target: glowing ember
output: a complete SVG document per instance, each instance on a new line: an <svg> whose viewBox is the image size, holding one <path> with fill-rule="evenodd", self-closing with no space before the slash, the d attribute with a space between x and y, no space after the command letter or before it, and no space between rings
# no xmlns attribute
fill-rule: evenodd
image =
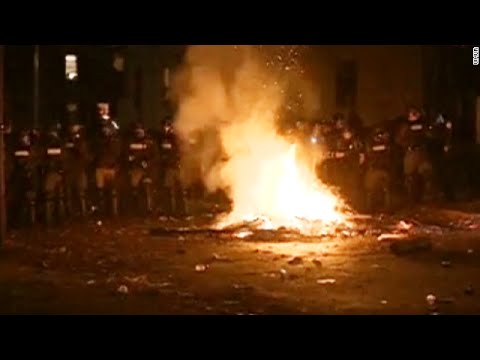
<svg viewBox="0 0 480 360"><path fill-rule="evenodd" d="M243 239L244 238L251 236L253 233L250 231L239 231L234 234L235 237Z"/></svg>
<svg viewBox="0 0 480 360"><path fill-rule="evenodd" d="M404 221L400 221L397 226L398 228L398 229L407 231L411 229L413 226L412 224L408 223L407 223Z"/></svg>
<svg viewBox="0 0 480 360"><path fill-rule="evenodd" d="M317 282L317 284L335 284L336 282L336 280L334 279L318 279Z"/></svg>
<svg viewBox="0 0 480 360"><path fill-rule="evenodd" d="M377 241L396 240L405 239L409 236L405 234L381 234L381 235L377 237Z"/></svg>

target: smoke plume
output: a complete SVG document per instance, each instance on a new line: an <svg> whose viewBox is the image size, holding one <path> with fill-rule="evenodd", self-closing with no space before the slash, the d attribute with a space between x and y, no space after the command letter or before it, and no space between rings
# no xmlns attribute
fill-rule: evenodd
<svg viewBox="0 0 480 360"><path fill-rule="evenodd" d="M299 117L313 117L318 106L318 98L311 83L307 81L300 63L301 55L304 50L300 47L252 46L191 46L187 51L183 65L174 77L174 91L178 106L174 126L182 145L182 180L188 184L200 179L211 193L222 188L233 201L235 210L246 214L254 212L271 215L273 207L280 213L286 210L278 206L277 199L280 185L272 184L272 179L280 178L292 169L285 169L285 157L289 152L289 144L278 133L279 123L297 121ZM310 181L314 181L311 174L301 174ZM292 189L281 189L288 192Z"/></svg>

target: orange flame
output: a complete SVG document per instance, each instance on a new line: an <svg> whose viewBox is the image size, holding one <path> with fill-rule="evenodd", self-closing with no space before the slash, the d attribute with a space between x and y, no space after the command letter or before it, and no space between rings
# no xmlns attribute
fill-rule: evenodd
<svg viewBox="0 0 480 360"><path fill-rule="evenodd" d="M218 227L224 227L237 223L258 221L262 229L292 228L310 234L324 231L325 227L346 222L345 207L343 201L317 179L313 170L300 162L297 153L297 145L292 145L277 136L276 140L279 149L284 147L284 151L272 154L265 154L260 151L250 158L249 166L245 165L244 170L237 173L238 185L232 189L233 211L220 221ZM240 185L245 182L249 184L247 192L246 187ZM226 166L225 171L231 170Z"/></svg>
<svg viewBox="0 0 480 360"><path fill-rule="evenodd" d="M174 90L179 102L179 106L175 121L175 130L185 144L200 133L202 137L195 150L185 151L182 158L183 177L188 179L190 168L192 174L200 174L202 181L210 191L225 189L233 204L233 211L221 219L217 225L223 227L237 223L256 220L261 228L274 229L283 227L296 229L304 233L323 232L327 226L345 222L345 209L342 200L317 179L314 169L298 155L299 147L288 141L277 133L277 119L286 101L287 93L294 93L301 88L310 100L317 98L310 85L290 71L286 77L272 71L252 46L192 46L187 53L185 66L175 75ZM218 148L222 149L224 161L219 161ZM310 107L316 101L308 101Z"/></svg>

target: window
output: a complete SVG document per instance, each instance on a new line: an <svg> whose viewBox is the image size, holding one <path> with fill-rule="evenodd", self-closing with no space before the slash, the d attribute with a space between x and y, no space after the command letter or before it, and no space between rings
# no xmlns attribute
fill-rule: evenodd
<svg viewBox="0 0 480 360"><path fill-rule="evenodd" d="M75 55L70 54L65 56L65 72L67 80L73 81L74 80L78 77L77 56Z"/></svg>
<svg viewBox="0 0 480 360"><path fill-rule="evenodd" d="M118 72L124 72L125 66L125 59L122 54L115 53L114 55L113 64L113 68Z"/></svg>
<svg viewBox="0 0 480 360"><path fill-rule="evenodd" d="M349 60L347 61L341 61L338 66L336 76L336 105L339 107L353 107L356 101L357 85L357 73L358 75L357 62Z"/></svg>

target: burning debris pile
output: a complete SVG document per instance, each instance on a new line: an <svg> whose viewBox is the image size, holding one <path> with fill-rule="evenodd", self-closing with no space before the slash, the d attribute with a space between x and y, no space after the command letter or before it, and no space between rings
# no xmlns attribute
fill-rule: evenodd
<svg viewBox="0 0 480 360"><path fill-rule="evenodd" d="M232 201L232 211L217 221L216 229L226 229L235 224L247 224L251 227L261 229L275 229L286 228L309 234L323 233L326 228L347 222L347 208L341 199L317 179L314 169L300 157L297 145L290 142L279 134L278 127L284 111L292 102L305 113L315 111L315 94L304 78L299 66L298 53L293 47L282 55L275 55L275 47L233 46L192 46L188 50L183 68L175 76L174 85L178 108L174 125L182 144L182 181L187 184L200 180L204 183L209 191L224 190ZM301 94L292 97L288 94ZM309 101L299 102L301 98Z"/></svg>

